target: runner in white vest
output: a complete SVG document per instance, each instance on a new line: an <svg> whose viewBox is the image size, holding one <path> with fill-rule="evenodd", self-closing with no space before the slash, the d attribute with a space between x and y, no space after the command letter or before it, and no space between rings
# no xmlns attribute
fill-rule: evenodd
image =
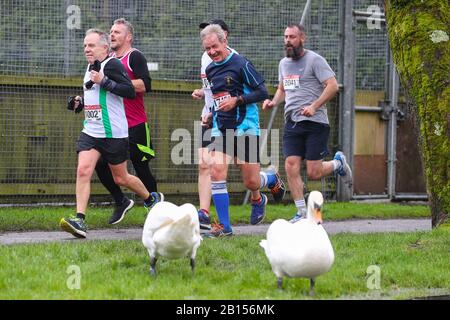
<svg viewBox="0 0 450 320"><path fill-rule="evenodd" d="M94 84L90 90L84 89L84 110L85 116L84 127L82 132L92 137L99 138L128 138L128 125L125 113L123 97L108 91L99 84ZM104 67L109 62L112 64L117 65L118 59L108 58L101 62L101 68L100 73L104 73ZM91 77L89 65L84 77L84 83L90 81ZM131 92L130 88L127 90Z"/></svg>
<svg viewBox="0 0 450 320"><path fill-rule="evenodd" d="M108 57L110 47L108 34L98 29L88 29L84 41L84 53L89 64L84 79L84 97L85 117L84 126L77 143L78 162L76 184L76 217L61 219L60 224L61 228L79 238L86 238L87 229L84 221L90 193L90 181L97 162L101 156L107 161L117 184L128 188L144 199L144 205L153 199L141 181L136 177L128 173L126 163L128 156L128 126L125 114L123 98L135 98L135 90L121 62L117 59ZM81 111L83 104L83 99L78 96L69 100L69 108L77 112ZM100 69L96 72L95 67L100 62Z"/></svg>

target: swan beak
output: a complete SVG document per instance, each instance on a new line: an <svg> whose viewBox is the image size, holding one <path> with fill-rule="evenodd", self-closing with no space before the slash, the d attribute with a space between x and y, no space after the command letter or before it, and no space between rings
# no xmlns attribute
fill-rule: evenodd
<svg viewBox="0 0 450 320"><path fill-rule="evenodd" d="M322 224L323 222L321 210L321 206L319 206L315 204L314 207L314 219L316 220L317 224Z"/></svg>

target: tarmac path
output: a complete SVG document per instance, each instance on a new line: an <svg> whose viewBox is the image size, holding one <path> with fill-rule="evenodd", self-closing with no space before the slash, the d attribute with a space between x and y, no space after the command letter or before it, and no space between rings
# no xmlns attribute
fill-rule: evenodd
<svg viewBox="0 0 450 320"><path fill-rule="evenodd" d="M327 221L322 224L329 234L334 234L347 232L350 233L368 233L391 232L404 232L427 231L431 231L431 221L428 219L393 219L383 220L378 219L374 220L357 220L335 221ZM72 241L81 241L66 232L58 231L33 231L31 232L12 232L0 233L0 244L5 245L33 243L61 241L63 242ZM88 230L87 240L140 240L142 235L142 229L125 229L116 228L112 229L108 229ZM239 225L233 226L233 231L235 235L265 235L270 224L262 224L257 226L245 225Z"/></svg>

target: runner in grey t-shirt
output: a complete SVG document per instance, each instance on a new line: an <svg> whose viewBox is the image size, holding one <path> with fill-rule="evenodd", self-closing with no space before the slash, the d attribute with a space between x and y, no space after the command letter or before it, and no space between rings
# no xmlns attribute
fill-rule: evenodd
<svg viewBox="0 0 450 320"><path fill-rule="evenodd" d="M328 124L329 122L325 105L320 106L313 115L309 117L302 114L303 107L312 105L321 95L324 91L324 87L323 83L330 79L334 79L335 75L325 59L316 53L310 50L305 50L303 55L300 59L296 60L286 57L281 60L279 64L279 82L282 84L285 91L285 118L297 122L305 120Z"/></svg>
<svg viewBox="0 0 450 320"><path fill-rule="evenodd" d="M283 139L283 151L285 159L285 167L291 194L297 209L295 216L291 220L292 224L306 217L306 206L303 191L303 183L301 177L301 161L306 160L308 178L315 180L336 172L341 176L346 184L351 188L352 182L352 173L343 153L339 151L335 154L334 159L330 161L322 161L328 152L327 147L330 128L325 105L338 92L338 85L334 73L324 58L312 51L302 48L307 36L302 25L292 24L285 29L284 38L286 57L281 60L279 66L279 86L272 100L265 99L262 109L271 108L285 101L285 125Z"/></svg>

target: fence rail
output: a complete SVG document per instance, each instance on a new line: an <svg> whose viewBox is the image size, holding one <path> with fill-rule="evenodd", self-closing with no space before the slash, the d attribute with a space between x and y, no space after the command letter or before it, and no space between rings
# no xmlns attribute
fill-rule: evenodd
<svg viewBox="0 0 450 320"><path fill-rule="evenodd" d="M4 45L0 49L0 204L30 202L70 201L70 196L74 191L76 161L75 142L81 129L82 118L64 109L68 96L81 93L81 78L86 66L82 45L85 30L96 26L108 31L115 18L124 17L135 26L135 46L143 52L152 67L151 73L153 92L145 97L146 108L150 121L152 138L158 154L150 165L158 181L161 191L176 194L197 194L197 169L195 163L174 164L172 159L175 146L180 142L174 136L174 130L184 129L192 135L195 131L194 121L198 119L203 104L192 99L190 93L200 85L199 77L201 49L198 24L213 18L223 18L230 27L229 44L250 59L265 78L270 93L274 94L278 81L278 62L284 56L283 43L283 30L287 24L300 21L306 0L228 1L160 0L152 1L136 0L120 1L116 0L90 1L49 0L45 1L4 0L1 5L0 16L4 27L0 29L0 40ZM338 76L342 73L340 57L341 0L318 0L311 2L311 11L305 22L308 38L305 46L324 56ZM357 46L356 90L384 91L384 79L386 44L385 32L363 29L358 26L356 30ZM267 159L276 160L284 176L281 146L283 119L283 108L279 108L273 126L275 135L268 138ZM339 96L327 105L331 128L329 148L331 154L338 149L339 123ZM318 182L308 182L309 186L320 188L330 199L335 197L335 178L331 177ZM355 1L355 10L364 10L376 2L367 0ZM96 195L107 195L106 190L94 179L92 191ZM267 127L270 113L261 111L261 128ZM238 193L246 191L241 183L234 183L230 189ZM232 167L230 181L240 181L240 173ZM188 156L194 160L196 151L193 136Z"/></svg>

